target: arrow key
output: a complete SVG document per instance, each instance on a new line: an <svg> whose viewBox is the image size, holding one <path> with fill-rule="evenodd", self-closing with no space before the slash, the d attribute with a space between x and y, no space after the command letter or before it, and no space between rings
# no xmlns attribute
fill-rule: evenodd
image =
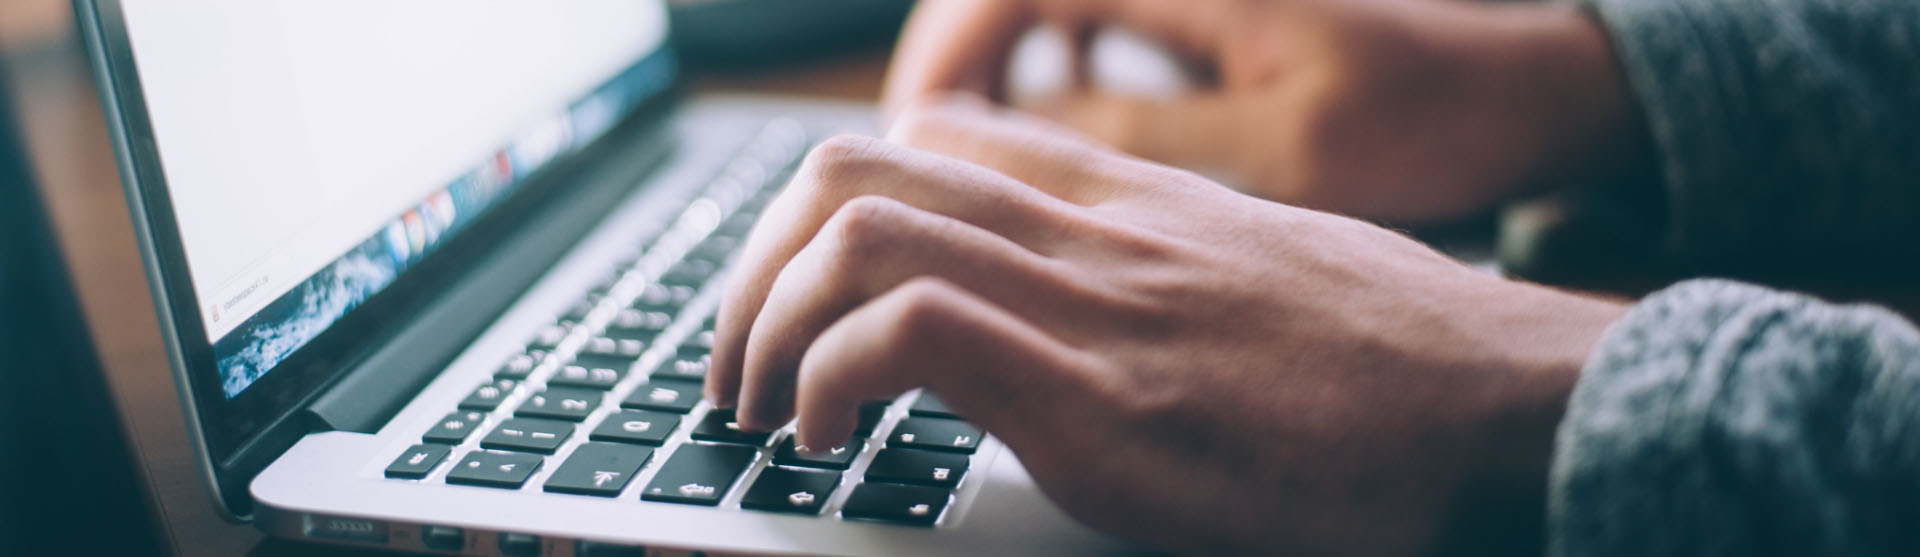
<svg viewBox="0 0 1920 557"><path fill-rule="evenodd" d="M544 485L544 491L610 497L616 496L651 458L652 448L621 444L591 442L579 446L553 474Z"/></svg>
<svg viewBox="0 0 1920 557"><path fill-rule="evenodd" d="M834 472L797 470L775 467L767 467L742 498L740 505L744 508L774 512L794 513L811 515L818 514L821 508L840 483L840 473Z"/></svg>
<svg viewBox="0 0 1920 557"><path fill-rule="evenodd" d="M852 462L861 452L866 444L864 439L855 438L842 445L808 454L797 451L795 438L790 435L776 450L774 463L783 466L789 466L843 470L849 468Z"/></svg>

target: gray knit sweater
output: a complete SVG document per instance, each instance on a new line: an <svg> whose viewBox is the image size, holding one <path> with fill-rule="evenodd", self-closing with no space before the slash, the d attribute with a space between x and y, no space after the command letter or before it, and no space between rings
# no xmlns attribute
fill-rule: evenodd
<svg viewBox="0 0 1920 557"><path fill-rule="evenodd" d="M1550 485L1548 554L1562 556L1920 555L1920 336L1909 323L1881 309L1832 306L1812 299L1729 282L1694 280L1647 298L1608 331L1585 368L1559 432ZM1587 0L1607 28L1648 119L1663 169L1667 248L1683 261L1711 263L1763 258L1776 264L1908 270L1920 265L1920 0Z"/></svg>

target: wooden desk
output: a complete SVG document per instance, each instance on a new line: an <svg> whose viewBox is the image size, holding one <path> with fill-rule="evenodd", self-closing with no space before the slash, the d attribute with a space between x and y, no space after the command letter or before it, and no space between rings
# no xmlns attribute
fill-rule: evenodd
<svg viewBox="0 0 1920 557"><path fill-rule="evenodd" d="M251 526L227 523L216 516L210 495L199 479L169 371L97 95L77 45L70 37L53 36L44 40L10 43L6 62L14 78L28 142L98 350L149 487L152 510L173 553L186 556L273 555L382 555L267 539ZM869 100L877 93L886 58L885 50L870 50L807 65L757 73L696 77L694 91L786 94Z"/></svg>

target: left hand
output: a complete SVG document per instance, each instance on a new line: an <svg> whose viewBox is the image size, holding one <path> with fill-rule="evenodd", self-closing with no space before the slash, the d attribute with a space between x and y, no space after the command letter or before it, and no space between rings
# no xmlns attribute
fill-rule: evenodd
<svg viewBox="0 0 1920 557"><path fill-rule="evenodd" d="M1622 312L1619 306L1506 280L1461 265L1399 234L1363 222L1253 199L1192 174L1119 155L1047 126L962 102L908 112L888 141L842 137L821 144L766 213L745 247L722 306L708 396L722 407L738 403L741 423L749 429L776 429L798 413L801 444L835 447L852 432L858 403L925 386L1014 450L1041 488L1070 514L1098 528L1171 551L1196 553L1403 554L1430 549L1454 534L1446 518L1465 508L1504 508L1538 518L1552 433L1578 368L1603 328Z"/></svg>

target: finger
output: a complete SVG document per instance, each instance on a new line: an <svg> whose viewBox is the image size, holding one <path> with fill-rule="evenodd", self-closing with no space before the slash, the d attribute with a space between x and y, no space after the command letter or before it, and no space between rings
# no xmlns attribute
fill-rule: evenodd
<svg viewBox="0 0 1920 557"><path fill-rule="evenodd" d="M1238 167L1256 138L1236 135L1249 128L1243 121L1258 112L1219 93L1195 93L1167 99L1089 91L1083 91L1050 100L1033 108L1036 113L1078 131L1094 140L1130 154L1164 163L1182 166L1203 166Z"/></svg>
<svg viewBox="0 0 1920 557"><path fill-rule="evenodd" d="M1014 314L951 283L931 278L916 278L859 307L830 326L807 351L800 368L797 397L800 419L797 432L799 443L815 447L836 446L845 441L854 428L859 401L894 395L915 387L928 387L973 422L1015 446L1030 446L1033 439L1058 439L1047 431L1061 399L1090 396L1108 387L1109 375L1096 357L1069 347Z"/></svg>
<svg viewBox="0 0 1920 557"><path fill-rule="evenodd" d="M1162 168L1116 151L1061 124L1009 110L996 109L977 96L956 94L919 102L898 117L888 131L887 140L964 160L998 171L1024 183L1042 186L1063 184L1073 188L1072 196L1084 203L1106 200L1143 177L1159 178Z"/></svg>
<svg viewBox="0 0 1920 557"><path fill-rule="evenodd" d="M740 424L753 430L775 429L792 417L793 383L803 353L820 332L851 309L914 277L938 277L980 294L1000 305L1022 308L1027 316L1060 314L1047 308L1058 305L1070 283L1056 262L986 230L882 197L861 197L846 203L808 244L779 272L748 336L740 393Z"/></svg>
<svg viewBox="0 0 1920 557"><path fill-rule="evenodd" d="M1216 38L1234 3L1221 1L1191 2L1170 2L1163 0L922 0L908 20L889 69L882 97L883 112L891 117L919 97L954 90L970 91L991 98L998 98L1010 54L1022 32L1043 20L1070 29L1106 23L1124 26L1161 41L1188 56L1207 57L1217 51Z"/></svg>
<svg viewBox="0 0 1920 557"><path fill-rule="evenodd" d="M737 392L748 333L774 278L840 206L853 198L868 195L888 197L928 211L958 219L1044 252L1047 229L1032 224L1066 219L1074 205L981 166L868 138L836 137L823 142L808 156L790 185L770 204L744 246L719 310L714 353L706 393L717 406L732 406Z"/></svg>

